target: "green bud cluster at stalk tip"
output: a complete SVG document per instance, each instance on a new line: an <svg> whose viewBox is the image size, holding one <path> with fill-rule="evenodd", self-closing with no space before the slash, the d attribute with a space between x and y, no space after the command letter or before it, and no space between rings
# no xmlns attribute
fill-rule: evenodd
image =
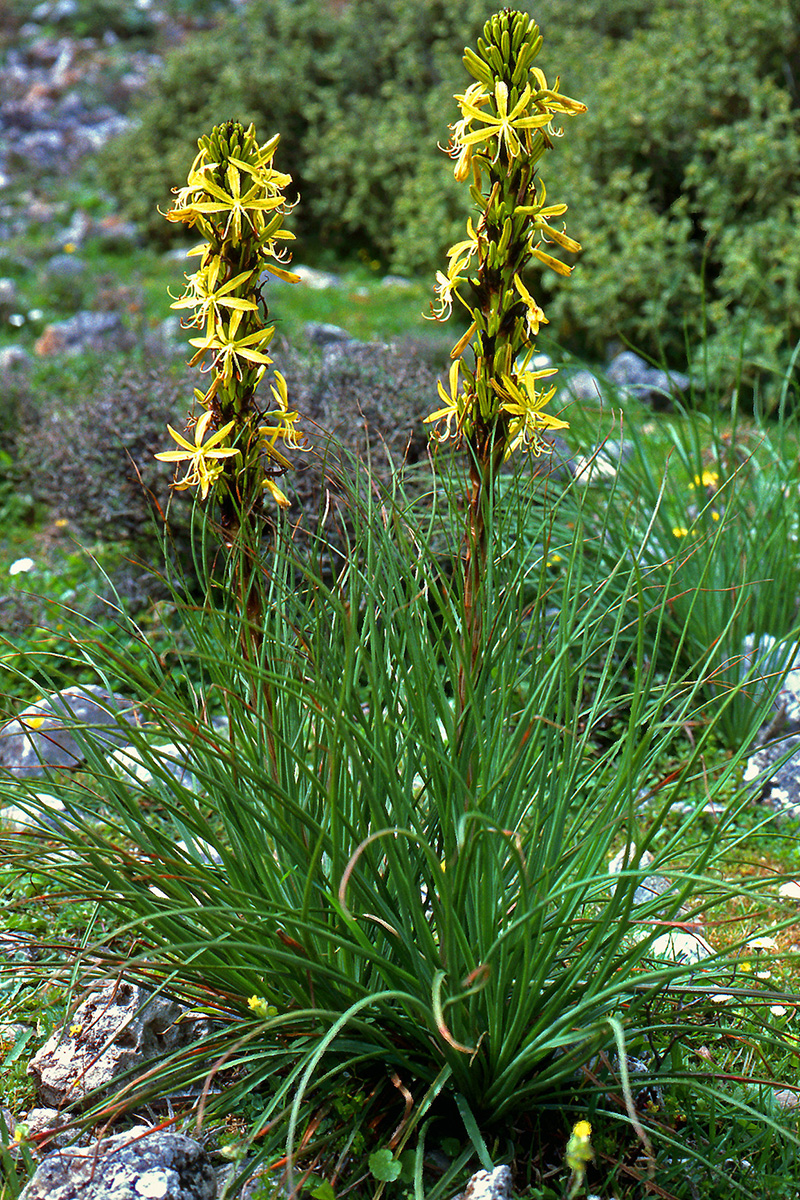
<svg viewBox="0 0 800 1200"><path fill-rule="evenodd" d="M213 487L223 507L223 525L236 525L237 514L257 508L265 488L283 508L289 501L273 479L291 465L275 443L297 448L303 440L295 425L299 414L289 409L285 378L276 370L266 411L256 402L256 389L273 361L267 350L276 328L265 324L260 287L265 271L291 283L299 278L285 268L290 257L284 244L295 236L282 226L290 207L284 193L292 178L273 169L273 158L280 138L276 135L263 145L257 144L254 129L230 120L199 139L199 150L190 170L186 186L175 190L176 199L165 218L195 228L207 240L187 253L201 258L197 271L187 277L186 293L171 306L191 312L183 323L201 332L189 341L196 351L189 365L200 364L212 377L207 391L195 389L195 399L202 411L192 422L193 442L168 427L178 448L155 455L163 461L187 464L184 475L173 484L178 490L198 486L203 500Z"/></svg>
<svg viewBox="0 0 800 1200"><path fill-rule="evenodd" d="M542 432L567 424L545 411L556 390L537 391L538 381L555 373L554 369L531 370L535 337L546 317L523 281L526 266L537 261L566 276L572 269L543 247L553 245L574 253L581 246L550 222L566 213L566 204L547 204L544 183L536 175L536 165L562 131L553 127L556 119L585 112L586 106L560 93L558 78L550 88L543 72L532 64L543 43L536 23L525 13L505 9L486 22L476 50L466 49L463 62L476 81L455 97L462 117L452 125L448 152L455 161L455 179L470 183L470 193L479 215L467 221L467 237L449 249L447 272L437 271L435 319L447 319L455 299L468 311L469 328L451 352L450 389L438 384L443 406L425 420L438 425L438 438L466 440L471 450L474 482L492 473L522 442L539 452ZM475 358L471 366L463 358L469 348ZM465 299L462 289L469 284L472 300Z"/></svg>

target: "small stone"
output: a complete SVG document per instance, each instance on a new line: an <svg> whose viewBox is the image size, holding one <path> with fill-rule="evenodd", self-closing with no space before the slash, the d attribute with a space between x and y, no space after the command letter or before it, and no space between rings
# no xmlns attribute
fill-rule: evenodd
<svg viewBox="0 0 800 1200"><path fill-rule="evenodd" d="M86 271L86 265L84 261L73 254L62 254L55 255L45 264L44 275L46 280L73 281L85 275Z"/></svg>
<svg viewBox="0 0 800 1200"><path fill-rule="evenodd" d="M74 1130L65 1129L62 1133L60 1129L66 1120L57 1109L50 1107L34 1107L24 1116L24 1123L28 1129L27 1138L43 1139L43 1135L52 1133L46 1140L46 1147L50 1150L67 1145L74 1138Z"/></svg>
<svg viewBox="0 0 800 1200"><path fill-rule="evenodd" d="M138 724L134 706L124 698L110 695L97 685L85 685L65 690L30 706L0 729L0 766L15 775L32 777L47 775L51 768L76 769L86 760L81 731L92 738L93 746L112 746L128 740L123 731L126 724Z"/></svg>
<svg viewBox="0 0 800 1200"><path fill-rule="evenodd" d="M481 1170L471 1177L463 1194L463 1200L510 1200L512 1183L512 1176L510 1167L502 1164L491 1171Z"/></svg>
<svg viewBox="0 0 800 1200"><path fill-rule="evenodd" d="M651 954L656 957L683 964L698 963L711 956L715 953L713 947L700 935L677 929L671 929L655 939L651 947Z"/></svg>
<svg viewBox="0 0 800 1200"><path fill-rule="evenodd" d="M299 265L292 264L289 269L300 277L300 283L314 290L324 290L341 287L342 283L340 277L334 274ZM267 273L269 280L275 278Z"/></svg>
<svg viewBox="0 0 800 1200"><path fill-rule="evenodd" d="M613 358L606 371L606 377L610 383L631 393L657 410L662 410L670 407L672 399L688 391L691 386L691 380L687 375L676 372L669 372L653 367L644 360L631 351L623 351Z"/></svg>
<svg viewBox="0 0 800 1200"><path fill-rule="evenodd" d="M777 894L783 898L800 901L800 881L788 881L780 885Z"/></svg>
<svg viewBox="0 0 800 1200"><path fill-rule="evenodd" d="M399 290L405 290L412 289L416 286L414 282L404 277L392 274L388 274L380 280L380 286L386 288L393 288Z"/></svg>
<svg viewBox="0 0 800 1200"><path fill-rule="evenodd" d="M575 372L560 385L576 400L585 401L595 401L601 398L603 391L603 386L597 376L587 369L583 369Z"/></svg>
<svg viewBox="0 0 800 1200"><path fill-rule="evenodd" d="M21 1194L20 1200L103 1200L212 1200L217 1194L216 1173L206 1152L198 1142L183 1135L161 1131L151 1132L145 1127L138 1127L128 1132L105 1139L86 1147L61 1149L47 1156Z"/></svg>
<svg viewBox="0 0 800 1200"><path fill-rule="evenodd" d="M47 812L64 812L64 803L55 796L40 792L33 795L30 808L15 804L0 808L0 829L21 833L27 830L46 830L51 829L51 823L47 818Z"/></svg>
<svg viewBox="0 0 800 1200"><path fill-rule="evenodd" d="M645 868L651 865L653 861L653 855L647 851L638 856L636 844L632 844L628 847L623 847L610 861L608 867L609 874L617 874L626 869L638 869Z"/></svg>
<svg viewBox="0 0 800 1200"><path fill-rule="evenodd" d="M89 351L101 352L116 349L130 349L134 339L124 325L118 313L108 312L80 311L69 319L47 325L43 333L34 345L34 350L38 355L46 357L60 354L70 356Z"/></svg>
<svg viewBox="0 0 800 1200"><path fill-rule="evenodd" d="M331 345L348 343L353 341L352 335L342 328L331 323L309 322L304 327L305 336L312 345L319 347L325 347Z"/></svg>
<svg viewBox="0 0 800 1200"><path fill-rule="evenodd" d="M209 1030L206 1019L188 1017L176 1002L162 995L153 995L123 979L108 985L101 991L91 995L75 1010L68 1029L57 1030L34 1056L27 1068L42 1103L53 1107L78 1101L92 1091L108 1088L119 1075L138 1068L195 1041Z"/></svg>
<svg viewBox="0 0 800 1200"><path fill-rule="evenodd" d="M30 355L24 348L11 345L0 350L0 372L7 373L19 371L31 365L32 359Z"/></svg>
<svg viewBox="0 0 800 1200"><path fill-rule="evenodd" d="M0 319L8 320L17 305L18 297L17 286L13 279L7 278L0 278Z"/></svg>

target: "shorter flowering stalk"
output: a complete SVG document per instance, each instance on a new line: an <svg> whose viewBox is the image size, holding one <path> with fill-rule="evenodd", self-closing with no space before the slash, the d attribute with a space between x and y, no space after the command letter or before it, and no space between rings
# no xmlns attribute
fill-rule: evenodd
<svg viewBox="0 0 800 1200"><path fill-rule="evenodd" d="M189 340L195 351L190 361L209 376L207 387L193 392L201 414L189 418L192 440L168 427L177 448L156 454L160 460L185 465L185 471L172 485L177 489L198 487L202 501L213 500L216 524L230 553L226 587L232 586L241 621L239 635L245 657L255 665L261 664L264 593L260 522L265 492L282 508L290 503L276 481L292 464L279 447L299 448L304 440L297 427L298 413L290 408L285 378L275 370L271 376L269 401L261 403L256 392L274 362L268 351L276 329L268 321L260 289L267 273L291 283L299 278L288 270L287 242L294 237L282 224L291 207L284 194L292 179L273 166L278 136L259 146L253 129L229 120L198 140L198 150L184 187L175 190L175 201L165 218L198 230L205 241L187 253L200 259L196 272L187 276L186 292L171 307L184 312L183 324L197 331ZM273 714L272 698L267 684L261 688L268 713ZM276 762L272 736L268 733L272 762Z"/></svg>
<svg viewBox="0 0 800 1200"><path fill-rule="evenodd" d="M210 375L209 387L193 392L202 414L189 420L194 429L193 443L169 428L179 448L155 455L163 461L189 464L185 474L173 484L178 489L198 486L203 501L212 493L218 505L220 526L229 545L233 544L243 517L259 513L265 491L283 508L289 503L275 479L292 465L275 443L296 449L304 443L297 427L298 413L290 409L284 378L275 371L269 408L263 409L256 398L256 390L273 362L268 350L276 329L266 324L260 288L266 272L289 282L299 278L287 269L288 252L284 244L294 237L282 224L291 207L284 196L292 177L273 168L278 136L259 146L253 128L229 121L202 137L185 186L175 190L176 199L166 218L198 229L206 241L188 252L201 259L197 270L187 277L186 291L171 307L187 312L182 323L199 331L190 341L195 352L190 362Z"/></svg>

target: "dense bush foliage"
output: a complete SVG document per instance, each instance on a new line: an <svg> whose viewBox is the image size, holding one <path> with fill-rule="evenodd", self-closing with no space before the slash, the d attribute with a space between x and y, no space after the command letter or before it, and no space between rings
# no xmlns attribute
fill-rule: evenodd
<svg viewBox="0 0 800 1200"><path fill-rule="evenodd" d="M88 364L86 370L64 380L66 386L42 406L30 424L20 451L21 464L29 476L36 499L46 504L57 517L68 519L85 533L122 540L139 538L150 531L154 509L165 509L169 498L169 474L152 458L163 440L164 425L181 409L180 380L168 372L132 366L104 368L96 362ZM180 495L171 514L171 524L179 524Z"/></svg>
<svg viewBox="0 0 800 1200"><path fill-rule="evenodd" d="M610 337L621 338L677 366L708 335L703 367L725 387L737 380L740 351L747 384L784 367L800 331L800 249L797 239L800 127L796 63L800 44L800 20L790 0L778 0L766 10L759 0L678 0L666 7L653 0L582 0L566 9L555 0L543 0L529 9L546 35L545 71L557 61L564 91L587 102L590 116L566 137L560 152L561 192L570 197L571 229L589 246L568 288L543 277L541 287L555 291L551 329L576 348L602 357ZM293 224L301 235L340 250L360 248L403 271L432 270L461 227L463 202L439 149L456 114L451 94L469 82L458 56L488 13L480 0L353 0L336 8L307 0L256 0L219 29L192 39L170 57L141 114L141 124L105 152L102 169L117 196L154 238L168 235L155 206L166 207L188 141L214 121L231 117L283 134L278 166L291 172L303 197Z"/></svg>
<svg viewBox="0 0 800 1200"><path fill-rule="evenodd" d="M168 510L171 540L183 551L184 570L190 566L186 540L192 501L186 492L170 492L171 470L152 456L165 445L165 425L177 422L190 405L192 388L188 375L180 369L137 367L131 363L104 367L94 360L81 369L65 373L59 391L39 395L34 409L23 419L16 407L8 415L11 429L23 421L17 449L13 491L18 501L29 495L88 536L136 543L138 552L159 565L162 553L153 540ZM415 461L426 452L427 434L422 419L434 394L437 371L410 348L390 348L375 343L323 358L316 354L283 354L281 362L294 400L303 414L308 451L293 454L296 470L291 476L292 520L313 528L330 489L352 458L368 462L375 484L389 487L393 469L403 461ZM328 535L335 540L335 530L329 526ZM5 493L0 489L0 513Z"/></svg>

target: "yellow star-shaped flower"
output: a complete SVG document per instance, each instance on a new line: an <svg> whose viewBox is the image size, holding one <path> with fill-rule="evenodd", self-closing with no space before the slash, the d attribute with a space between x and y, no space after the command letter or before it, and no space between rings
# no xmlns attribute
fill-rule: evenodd
<svg viewBox="0 0 800 1200"><path fill-rule="evenodd" d="M154 458L167 462L188 462L186 474L172 485L179 491L198 485L201 490L201 497L205 499L211 487L222 472L223 466L221 460L240 453L238 448L226 447L219 445L234 427L234 421L229 422L215 433L204 443L204 439L213 415L211 411L207 411L197 420L194 431L194 443L190 442L168 425L168 431L180 449L157 453Z"/></svg>
<svg viewBox="0 0 800 1200"><path fill-rule="evenodd" d="M494 95L496 114L489 112L484 113L469 99L463 99L460 105L463 117L482 122L486 128L464 132L460 140L461 145L470 147L497 136L497 149L493 161L497 161L501 147L504 143L509 158L516 158L520 155L522 147L519 135L520 131L540 128L549 124L552 118L551 112L538 112L531 114L527 108L532 96L531 86L527 85L512 110L508 110L509 90L504 81L498 81L495 86Z"/></svg>

